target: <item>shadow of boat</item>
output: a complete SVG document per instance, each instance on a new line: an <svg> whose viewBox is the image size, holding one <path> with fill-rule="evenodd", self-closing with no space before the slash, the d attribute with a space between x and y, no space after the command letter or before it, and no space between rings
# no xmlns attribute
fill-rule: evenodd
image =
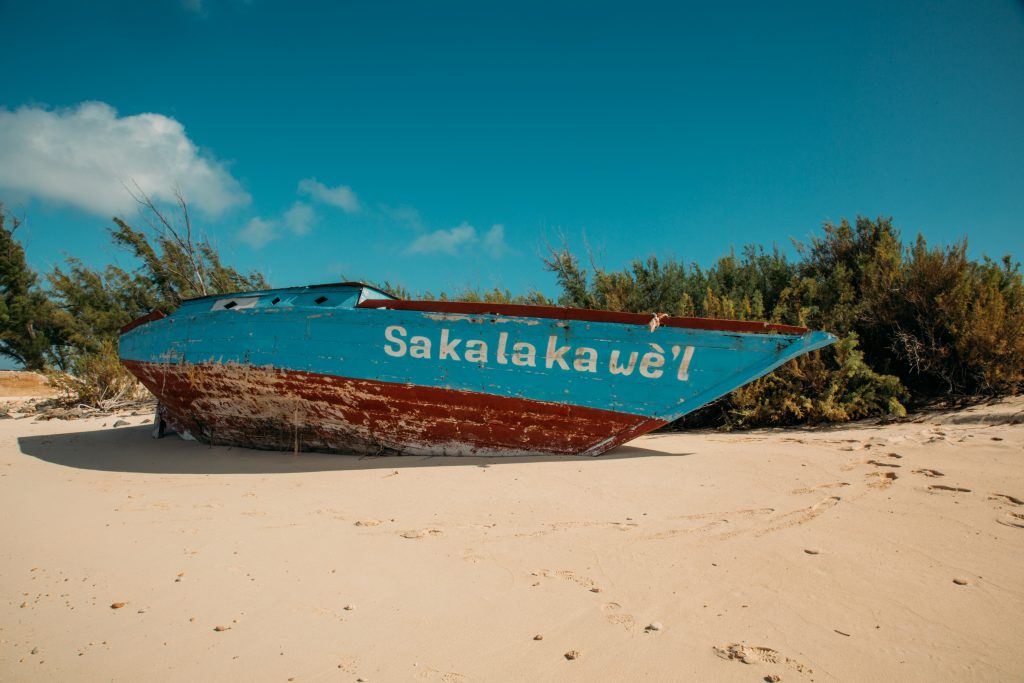
<svg viewBox="0 0 1024 683"><path fill-rule="evenodd" d="M129 473L160 474L264 474L428 467L485 467L515 463L579 462L594 463L611 459L685 456L691 453L674 453L627 445L620 446L598 457L537 455L533 456L373 456L302 452L298 454L223 446L210 446L172 436L157 440L150 438L151 425L18 437L18 444L22 453L50 463L80 469Z"/></svg>

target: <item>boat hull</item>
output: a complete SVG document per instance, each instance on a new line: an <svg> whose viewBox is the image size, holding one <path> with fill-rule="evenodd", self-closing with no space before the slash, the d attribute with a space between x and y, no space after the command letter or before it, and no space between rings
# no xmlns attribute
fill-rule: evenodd
<svg viewBox="0 0 1024 683"><path fill-rule="evenodd" d="M120 345L121 360L161 401L170 426L203 442L280 450L453 455L598 454L667 423L768 372L788 360L832 342L832 336L789 326L528 306L400 301L358 282L211 297L187 301L170 317L154 312L123 328Z"/></svg>
<svg viewBox="0 0 1024 683"><path fill-rule="evenodd" d="M432 387L406 385L297 371L232 364L181 364L149 363L126 360L124 365L163 401L165 418L175 430L211 444L238 445L271 450L318 451L369 454L492 455L597 455L665 424L663 420L586 407Z"/></svg>

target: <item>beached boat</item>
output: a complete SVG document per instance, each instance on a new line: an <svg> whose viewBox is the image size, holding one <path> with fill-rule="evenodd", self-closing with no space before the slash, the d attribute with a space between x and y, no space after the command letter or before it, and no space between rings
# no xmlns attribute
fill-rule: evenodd
<svg viewBox="0 0 1024 683"><path fill-rule="evenodd" d="M212 296L185 301L172 316L154 311L123 328L119 347L122 362L159 398L167 425L202 442L279 450L453 455L598 454L661 426L771 371L786 361L834 342L832 335L784 325L521 305L400 300L364 283L344 283Z"/></svg>

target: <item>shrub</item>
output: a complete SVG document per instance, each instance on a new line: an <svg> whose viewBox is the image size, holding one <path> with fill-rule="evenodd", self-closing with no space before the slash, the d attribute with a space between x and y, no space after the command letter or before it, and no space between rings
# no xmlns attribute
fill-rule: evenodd
<svg viewBox="0 0 1024 683"><path fill-rule="evenodd" d="M48 384L60 393L62 402L77 405L85 405L102 410L112 410L119 406L148 398L149 394L145 388L120 362L116 343L112 340L103 340L96 351L76 350L71 353L69 372L52 372L48 374Z"/></svg>

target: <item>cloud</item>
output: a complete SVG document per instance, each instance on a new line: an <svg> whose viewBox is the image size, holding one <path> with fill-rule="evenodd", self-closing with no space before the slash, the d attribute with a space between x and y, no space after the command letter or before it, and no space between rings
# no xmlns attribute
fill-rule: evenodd
<svg viewBox="0 0 1024 683"><path fill-rule="evenodd" d="M499 258L510 250L504 239L504 225L496 224L481 236L473 226L465 222L457 226L446 230L442 229L421 235L410 244L406 251L413 254L432 254L439 253L453 255L479 250L494 258Z"/></svg>
<svg viewBox="0 0 1024 683"><path fill-rule="evenodd" d="M298 185L298 191L302 194L308 195L320 202L341 208L347 213L351 214L360 211L360 203L355 193L349 186L341 185L331 188L312 177L301 180Z"/></svg>
<svg viewBox="0 0 1024 683"><path fill-rule="evenodd" d="M40 107L23 107L12 111L0 106L0 187L25 193L36 198L68 204L95 214L106 216L127 211L136 206L122 184L135 182L156 201L173 201L175 187L179 187L191 206L215 216L233 207L249 204L251 198L220 161L202 152L187 136L184 126L172 118L154 112L122 117L110 106L101 102L85 102L74 108L52 110Z"/></svg>
<svg viewBox="0 0 1024 683"><path fill-rule="evenodd" d="M505 241L504 230L504 226L500 224L494 224L488 232L484 234L482 241L484 250L494 258L499 258L511 250Z"/></svg>
<svg viewBox="0 0 1024 683"><path fill-rule="evenodd" d="M313 209L310 205L300 202L295 202L290 209L284 212L282 219L286 227L292 232L297 235L304 235L309 233L315 220L315 213Z"/></svg>
<svg viewBox="0 0 1024 683"><path fill-rule="evenodd" d="M279 237L276 228L276 222L267 220L257 217L250 220L242 230L237 233L236 237L241 241L247 244L254 249L260 249L269 242Z"/></svg>
<svg viewBox="0 0 1024 683"><path fill-rule="evenodd" d="M316 221L316 216L314 208L302 202L296 202L277 219L267 219L260 217L252 218L241 230L236 233L236 238L256 250L260 249L270 242L282 238L282 227L297 236L307 235Z"/></svg>

